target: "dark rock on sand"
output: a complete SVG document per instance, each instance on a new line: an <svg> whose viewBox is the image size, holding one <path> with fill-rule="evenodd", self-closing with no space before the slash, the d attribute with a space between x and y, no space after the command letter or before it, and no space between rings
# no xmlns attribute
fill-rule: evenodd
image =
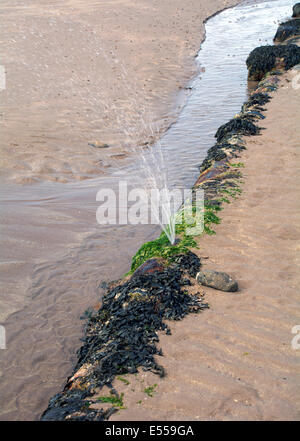
<svg viewBox="0 0 300 441"><path fill-rule="evenodd" d="M221 126L216 133L215 137L217 138L218 143L227 135L229 134L236 135L236 134L249 136L258 134L259 133L259 129L254 123L250 121L246 118L242 118L238 117L240 118L235 118L231 120L227 123Z"/></svg>
<svg viewBox="0 0 300 441"><path fill-rule="evenodd" d="M246 112L247 111L254 106L255 106L256 110L261 110L261 111L265 110L261 107L270 101L270 96L260 93L253 93L248 100L242 107L242 111Z"/></svg>
<svg viewBox="0 0 300 441"><path fill-rule="evenodd" d="M274 38L274 42L283 42L289 38L299 36L300 38L300 18L295 18L297 19L292 19L282 23L279 25L278 29ZM299 4L299 10L300 8L300 2Z"/></svg>
<svg viewBox="0 0 300 441"><path fill-rule="evenodd" d="M289 45L267 46L262 46L255 49L251 52L246 62L248 69L248 80L259 81L263 78L265 74L273 70L282 69L288 70L300 62L300 47L294 44L287 44Z"/></svg>
<svg viewBox="0 0 300 441"><path fill-rule="evenodd" d="M147 274L152 274L157 271L162 271L164 268L162 261L158 259L153 258L148 260L141 265L141 266L137 268L132 277L134 277Z"/></svg>
<svg viewBox="0 0 300 441"><path fill-rule="evenodd" d="M211 270L205 270L199 272L196 277L199 284L213 288L219 290L227 292L236 292L238 289L238 283L227 274L223 272L219 272Z"/></svg>
<svg viewBox="0 0 300 441"><path fill-rule="evenodd" d="M300 17L300 3L296 3L293 7L293 13L292 17Z"/></svg>

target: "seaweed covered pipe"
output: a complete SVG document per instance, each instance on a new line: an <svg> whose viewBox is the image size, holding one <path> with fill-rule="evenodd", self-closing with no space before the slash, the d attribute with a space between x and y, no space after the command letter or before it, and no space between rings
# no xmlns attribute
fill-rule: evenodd
<svg viewBox="0 0 300 441"><path fill-rule="evenodd" d="M296 18L300 16L300 3L294 4L293 13L293 18L286 21L280 24L274 37L274 43L284 43L272 46L270 45L258 47L253 50L248 57L246 62L248 69L248 80L260 81L265 75L267 73L278 70L288 70L300 63L300 49L299 45L300 41L300 18Z"/></svg>
<svg viewBox="0 0 300 441"><path fill-rule="evenodd" d="M164 377L164 370L157 362L154 357L163 353L157 347L158 338L157 331L161 330L168 334L172 333L165 320L180 320L189 313L196 313L208 307L199 293L192 295L187 293L186 287L191 284L190 278L195 278L201 266L200 259L194 254L190 252L186 254L174 257L172 264L155 272L140 272L133 275L129 280L107 290L103 298L103 304L96 314L91 317L87 324L84 343L78 352L78 361L74 371L74 375L69 379L63 391L51 399L48 407L42 417L42 421L65 420L78 420L99 421L108 419L110 415L116 411L115 407L97 410L90 408L91 400L103 386L109 387L115 400L121 400L112 385L115 376L129 373L137 373L140 366Z"/></svg>
<svg viewBox="0 0 300 441"><path fill-rule="evenodd" d="M116 410L123 399L114 388L113 381L116 375L136 372L141 368L163 376L165 372L154 357L163 353L157 346L159 340L157 331L171 332L166 320L180 320L190 313L200 312L209 306L204 302L202 294L189 294L187 287L193 284L201 266L199 258L190 250L196 242L187 236L171 249L164 236L151 243L144 244L133 259L131 276L109 286L98 311L90 316L86 325L84 341L78 353L78 360L72 376L68 379L63 390L50 399L48 407L42 415L42 421L57 420L103 421L108 419ZM216 133L217 143L208 150L207 156L200 169L200 175L193 188L202 188L205 193L204 233L212 234L208 224L220 222L217 214L224 202L229 202L228 197L240 193L239 180L241 175L237 165L232 162L246 147L243 136L259 135L260 128L254 123L264 118L263 107L272 98L269 94L277 89L281 72L274 72L260 81L255 91L243 105L240 113L227 123L221 126ZM272 60L264 60L265 48L258 48L249 57L246 64L257 73L256 78L272 70L279 52L268 52ZM288 44L286 52L282 52L286 57L283 69L287 69L300 62L297 46ZM99 398L99 393L105 385L112 391L108 401L112 407L96 409L90 406Z"/></svg>
<svg viewBox="0 0 300 441"><path fill-rule="evenodd" d="M259 133L259 128L251 121L252 117L246 115L242 117L241 116L233 119L219 128L215 136L219 142L223 139L229 134L237 134L247 136L255 135Z"/></svg>
<svg viewBox="0 0 300 441"><path fill-rule="evenodd" d="M143 255L146 260L138 259L137 269L130 276L107 287L100 309L90 316L86 325L83 344L78 353L78 360L72 375L67 381L63 390L52 398L41 419L45 421L71 420L76 421L105 421L117 410L122 398L114 387L113 382L117 375L137 372L139 367L164 377L165 372L155 357L164 355L157 346L159 340L157 331L163 331L167 334L172 333L166 320L181 320L188 314L200 312L208 308L201 293L190 294L186 288L195 282L201 268L201 261L194 253L176 245L182 254L171 254L168 260L161 258L149 258L148 254ZM241 112L232 120L220 128L216 135L218 142L208 152L206 160L202 164L200 176L193 187L204 189L207 210L205 214L206 222L220 223L215 213L230 194L235 195L239 192L238 180L240 176L239 170L232 167L231 161L239 156L246 147L242 135L258 135L259 130L254 121L263 119L263 107L270 99L269 92L276 90L279 79L275 74L260 82L256 90L242 107ZM111 392L109 399L110 407L96 409L91 406L99 400L99 395L105 385ZM168 246L159 242L157 250L159 257L163 253L159 246ZM235 125L233 121L244 121Z"/></svg>
<svg viewBox="0 0 300 441"><path fill-rule="evenodd" d="M289 45L265 46L257 47L251 52L246 61L248 72L248 79L254 81L260 81L267 73L278 70L288 70L300 63L300 47L294 44L287 44Z"/></svg>
<svg viewBox="0 0 300 441"><path fill-rule="evenodd" d="M292 18L280 24L275 35L274 40L275 43L281 43L287 40L291 42L296 42L300 37L300 3L296 3L293 7L293 11Z"/></svg>
<svg viewBox="0 0 300 441"><path fill-rule="evenodd" d="M283 42L291 38L295 38L300 37L300 18L294 18L296 19L291 19L285 22L281 23L276 33L274 38L274 42ZM299 9L300 7L300 2L299 4Z"/></svg>

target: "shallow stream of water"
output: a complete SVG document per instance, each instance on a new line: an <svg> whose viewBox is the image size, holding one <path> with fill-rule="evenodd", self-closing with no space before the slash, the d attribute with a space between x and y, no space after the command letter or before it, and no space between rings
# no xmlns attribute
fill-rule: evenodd
<svg viewBox="0 0 300 441"><path fill-rule="evenodd" d="M86 309L101 299L101 282L118 278L128 270L132 256L143 242L157 236L160 228L149 225L135 226L101 226L96 224L96 193L101 188L117 188L119 180L125 177L130 182L135 182L137 165L131 158L120 167L110 168L106 175L82 182L61 184L57 183L43 183L30 186L2 183L0 196L1 212L1 301L0 323L6 326L7 349L0 351L0 420L37 419L52 395L59 391L71 370L82 333L82 323L79 318ZM206 25L206 38L196 60L200 68L200 74L190 83L191 93L177 121L162 138L161 142L171 186L188 187L192 186L198 174L198 167L205 157L207 151L214 143L214 135L218 127L238 112L247 94L247 74L245 61L250 51L258 45L271 43L279 22L290 15L293 2L284 0L256 3L250 0L236 7L222 12L209 20Z"/></svg>

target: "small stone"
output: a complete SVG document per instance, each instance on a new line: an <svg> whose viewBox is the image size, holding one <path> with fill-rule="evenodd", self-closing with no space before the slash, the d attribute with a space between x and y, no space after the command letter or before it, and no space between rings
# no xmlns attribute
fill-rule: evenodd
<svg viewBox="0 0 300 441"><path fill-rule="evenodd" d="M108 148L111 147L107 144L102 142L96 141L91 141L93 142L89 142L88 145L95 148Z"/></svg>
<svg viewBox="0 0 300 441"><path fill-rule="evenodd" d="M198 271L196 278L198 283L202 285L210 287L221 291L230 292L236 292L238 289L238 283L227 274L223 272L219 272L211 270L204 270L199 272Z"/></svg>

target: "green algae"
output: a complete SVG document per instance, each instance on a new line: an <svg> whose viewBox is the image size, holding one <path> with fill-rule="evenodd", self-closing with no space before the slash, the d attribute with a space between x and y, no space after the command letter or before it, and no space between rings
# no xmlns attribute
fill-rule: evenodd
<svg viewBox="0 0 300 441"><path fill-rule="evenodd" d="M115 394L112 393L108 396L101 396L97 398L98 401L102 403L108 403L113 405L113 407L120 409L126 409L124 406L123 399L124 395L122 392L120 396L115 395Z"/></svg>
<svg viewBox="0 0 300 441"><path fill-rule="evenodd" d="M154 385L147 387L144 389L144 393L146 393L149 397L153 397L154 393L156 392L155 390L157 386L157 384L154 384Z"/></svg>
<svg viewBox="0 0 300 441"><path fill-rule="evenodd" d="M167 264L171 262L173 257L180 254L185 254L192 248L196 248L197 244L193 237L184 235L182 239L179 244L172 245L164 232L162 232L158 239L145 243L141 247L132 259L131 269L128 274L131 274L140 266L146 261L151 258L162 258L165 262Z"/></svg>
<svg viewBox="0 0 300 441"><path fill-rule="evenodd" d="M129 385L130 383L128 380L123 377L119 376L118 375L117 379L122 382L126 385Z"/></svg>

